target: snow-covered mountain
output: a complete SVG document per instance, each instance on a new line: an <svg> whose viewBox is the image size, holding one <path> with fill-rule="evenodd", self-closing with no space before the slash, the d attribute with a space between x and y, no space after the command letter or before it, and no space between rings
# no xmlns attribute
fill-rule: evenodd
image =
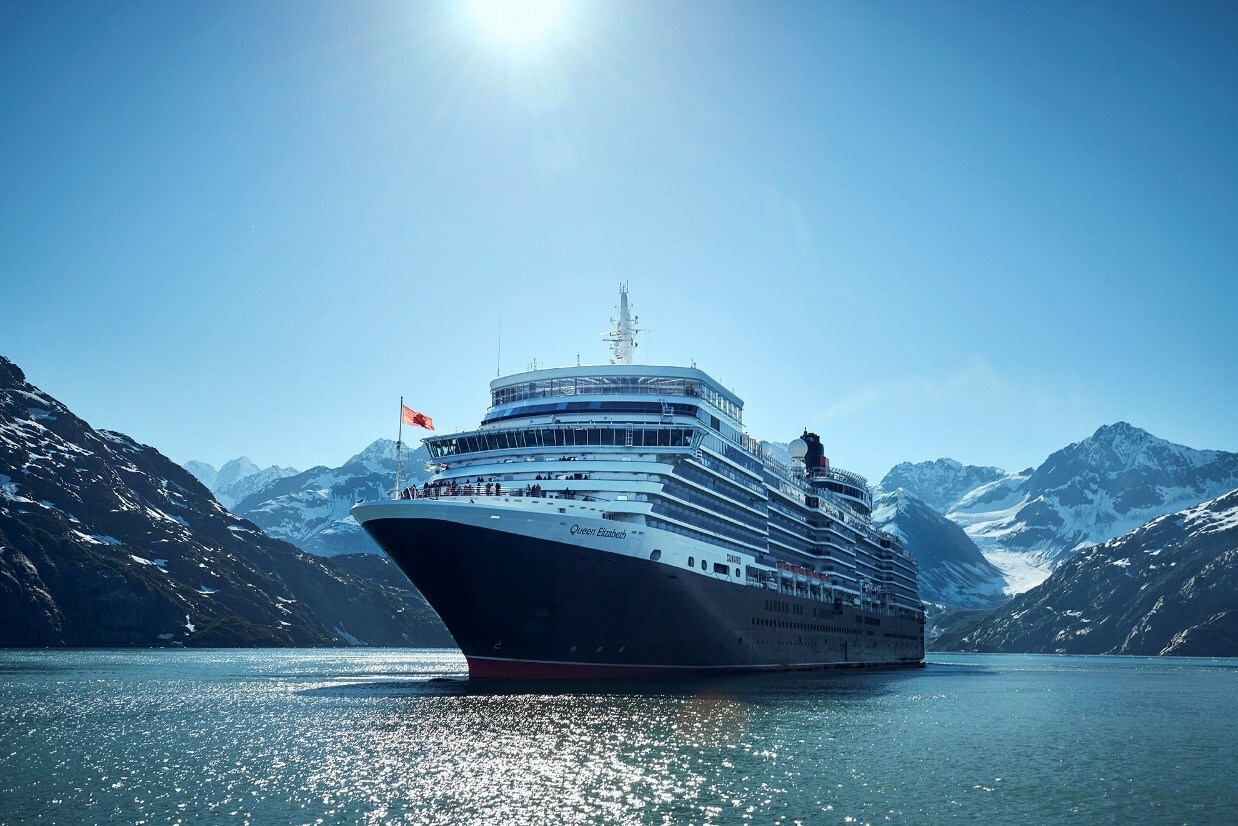
<svg viewBox="0 0 1238 826"><path fill-rule="evenodd" d="M935 645L938 650L956 649L981 651L1149 655L1238 656L1238 489L1209 501L1156 519L1116 539L1082 550L1061 564L1045 582L994 611L964 619L940 636Z"/></svg>
<svg viewBox="0 0 1238 826"><path fill-rule="evenodd" d="M275 480L299 473L295 468L274 466L261 469L247 457L243 456L226 462L218 471L210 463L194 460L185 463L184 467L210 489L220 503L230 509L238 502L257 490L265 487Z"/></svg>
<svg viewBox="0 0 1238 826"><path fill-rule="evenodd" d="M1091 437L1055 452L1033 471L1003 477L971 492L948 511L948 516L962 525L982 549L997 548L1039 556L1055 564L1079 549L1122 535L1151 519L1215 497L1238 486L1238 454L1219 451L1197 450L1165 441L1127 423L1121 422L1099 428Z"/></svg>
<svg viewBox="0 0 1238 826"><path fill-rule="evenodd" d="M1009 475L999 468L964 465L953 459L943 458L935 461L915 463L903 462L891 469L881 481L879 487L883 490L890 491L901 488L911 493L941 514L948 513L967 493Z"/></svg>
<svg viewBox="0 0 1238 826"><path fill-rule="evenodd" d="M214 493L213 487L218 476L218 470L208 463L198 460L191 460L184 463L183 467L187 470L205 486Z"/></svg>
<svg viewBox="0 0 1238 826"><path fill-rule="evenodd" d="M29 383L17 366L0 355L0 646L116 646L339 645L363 642L383 645L450 644L434 612L415 593L378 582L266 536L251 522L227 512L193 476L154 449L117 432L96 430L59 402Z"/></svg>
<svg viewBox="0 0 1238 826"><path fill-rule="evenodd" d="M873 501L873 518L879 528L901 537L919 565L921 598L927 603L951 607L973 608L990 606L1003 599L1006 582L1001 571L989 562L963 530L909 491L901 488L891 491L877 491Z"/></svg>
<svg viewBox="0 0 1238 826"><path fill-rule="evenodd" d="M1058 563L1078 550L1124 534L1148 520L1215 497L1238 486L1238 454L1220 451L1198 450L1164 441L1126 422L1100 427L1093 435L1052 454L1040 466L1015 473L960 464L948 459L914 465L905 463L894 468L878 486L885 490L902 485L939 508L948 518L963 527L989 560L1005 572L1011 593L1022 592L1044 580ZM969 481L980 483L965 491Z"/></svg>
<svg viewBox="0 0 1238 826"><path fill-rule="evenodd" d="M381 553L348 512L359 499L380 497L393 488L397 464L396 442L380 438L338 468L319 466L297 474L272 480L235 503L232 510L258 524L267 534L286 540L311 553L322 556L356 553ZM430 476L425 469L428 453L423 446L411 451L405 449L402 476L406 484L420 483Z"/></svg>

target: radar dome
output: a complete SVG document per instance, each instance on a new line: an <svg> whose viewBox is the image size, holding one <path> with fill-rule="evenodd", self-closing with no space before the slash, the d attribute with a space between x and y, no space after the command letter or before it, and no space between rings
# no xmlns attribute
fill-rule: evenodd
<svg viewBox="0 0 1238 826"><path fill-rule="evenodd" d="M788 448L788 453L792 459L802 460L807 453L807 443L802 439L797 438L789 443Z"/></svg>

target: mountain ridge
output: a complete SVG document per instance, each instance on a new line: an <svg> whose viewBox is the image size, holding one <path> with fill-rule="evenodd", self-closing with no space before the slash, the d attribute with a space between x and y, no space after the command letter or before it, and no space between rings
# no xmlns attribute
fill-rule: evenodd
<svg viewBox="0 0 1238 826"><path fill-rule="evenodd" d="M901 538L919 566L921 600L927 603L953 608L974 608L988 606L1004 599L1005 579L999 569L990 563L963 530L914 494L901 487L891 491L877 490L873 500L873 520L879 528Z"/></svg>
<svg viewBox="0 0 1238 826"><path fill-rule="evenodd" d="M300 473L270 481L235 504L235 511L258 524L268 534L291 542L307 552L320 556L360 553L382 554L378 548L350 515L351 507L360 499L382 498L394 487L397 464L396 441L381 438L373 441L338 468L316 466ZM417 484L429 477L424 465L430 456L423 445L414 450L405 452L402 461L402 484Z"/></svg>
<svg viewBox="0 0 1238 826"><path fill-rule="evenodd" d="M218 470L208 463L197 460L187 461L183 466L208 488L219 502L230 509L254 491L265 486L278 479L299 473L295 468L274 465L261 469L245 455L228 461Z"/></svg>
<svg viewBox="0 0 1238 826"><path fill-rule="evenodd" d="M27 382L22 370L0 355L0 645L226 646L237 645L451 644L427 605L415 595L381 587L264 534L254 523L228 512L194 476L155 449L118 432L94 429L58 401Z"/></svg>
<svg viewBox="0 0 1238 826"><path fill-rule="evenodd" d="M1062 563L1046 581L995 610L975 614L946 629L935 642L936 649L1003 652L1203 656L1238 656L1238 492L1237 488L1211 500L1155 518L1122 536L1090 547Z"/></svg>
<svg viewBox="0 0 1238 826"><path fill-rule="evenodd" d="M1051 453L1040 465L1013 473L999 468L963 465L952 459L896 465L877 488L903 487L926 501L963 528L989 560L1004 570L1014 593L1025 590L1047 577L1051 570L1075 552L1124 534L1150 519L1214 497L1238 485L1238 454L1215 450L1198 450L1166 441L1124 421L1100 426L1092 435Z"/></svg>

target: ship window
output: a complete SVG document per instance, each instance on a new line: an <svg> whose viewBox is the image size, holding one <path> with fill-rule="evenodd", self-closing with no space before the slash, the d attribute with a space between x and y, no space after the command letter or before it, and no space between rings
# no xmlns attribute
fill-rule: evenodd
<svg viewBox="0 0 1238 826"><path fill-rule="evenodd" d="M701 569L704 571L708 570L707 569L707 561L704 559L702 559L701 564Z"/></svg>
<svg viewBox="0 0 1238 826"><path fill-rule="evenodd" d="M730 569L728 565L721 563L714 563L714 572L718 574L730 575Z"/></svg>
<svg viewBox="0 0 1238 826"><path fill-rule="evenodd" d="M688 563L689 567L694 567L695 565L695 561L694 557L690 556L688 559Z"/></svg>
<svg viewBox="0 0 1238 826"><path fill-rule="evenodd" d="M660 549L655 549L651 552L650 557L651 561L658 561L660 558L662 553Z"/></svg>

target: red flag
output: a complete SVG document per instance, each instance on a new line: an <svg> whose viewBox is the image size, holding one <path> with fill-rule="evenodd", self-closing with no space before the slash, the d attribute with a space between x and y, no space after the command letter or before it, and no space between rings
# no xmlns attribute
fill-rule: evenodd
<svg viewBox="0 0 1238 826"><path fill-rule="evenodd" d="M433 420L429 417L421 413L417 412L406 406L402 405L402 423L417 426L433 431Z"/></svg>

